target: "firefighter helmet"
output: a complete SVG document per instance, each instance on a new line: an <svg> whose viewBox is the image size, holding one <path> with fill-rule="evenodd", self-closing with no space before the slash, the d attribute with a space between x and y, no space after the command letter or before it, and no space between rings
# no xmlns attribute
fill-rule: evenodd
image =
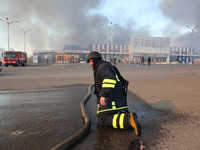
<svg viewBox="0 0 200 150"><path fill-rule="evenodd" d="M96 59L94 58L98 59L102 59L101 54L99 52L95 51L91 52L90 52L87 57L87 61L88 63L90 59Z"/></svg>

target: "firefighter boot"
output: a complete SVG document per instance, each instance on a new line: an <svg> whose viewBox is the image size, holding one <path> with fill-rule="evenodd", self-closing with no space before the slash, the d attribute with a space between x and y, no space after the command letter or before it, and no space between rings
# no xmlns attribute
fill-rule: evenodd
<svg viewBox="0 0 200 150"><path fill-rule="evenodd" d="M130 113L129 118L129 120L131 127L135 129L135 132L137 136L140 136L141 134L141 127L138 121L137 120L137 115L134 113Z"/></svg>

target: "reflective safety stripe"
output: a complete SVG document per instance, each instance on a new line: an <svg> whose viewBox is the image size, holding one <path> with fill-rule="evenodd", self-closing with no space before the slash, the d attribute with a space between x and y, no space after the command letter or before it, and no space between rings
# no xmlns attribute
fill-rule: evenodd
<svg viewBox="0 0 200 150"><path fill-rule="evenodd" d="M111 111L114 109L105 109L106 110L100 110L102 111L97 110L97 114L102 112ZM113 110L116 110L125 109L129 107L127 106L123 107L117 108Z"/></svg>
<svg viewBox="0 0 200 150"><path fill-rule="evenodd" d="M124 129L124 124L123 126L124 120L125 113L124 115L124 113L120 115L119 123L120 127L120 129Z"/></svg>
<svg viewBox="0 0 200 150"><path fill-rule="evenodd" d="M115 114L113 117L113 128L117 128L117 120L118 114Z"/></svg>
<svg viewBox="0 0 200 150"><path fill-rule="evenodd" d="M117 75L116 73L116 77L117 81L120 81Z"/></svg>
<svg viewBox="0 0 200 150"><path fill-rule="evenodd" d="M115 101L112 101L112 105L115 105Z"/></svg>
<svg viewBox="0 0 200 150"><path fill-rule="evenodd" d="M99 110L100 105L98 103L97 110L97 115Z"/></svg>
<svg viewBox="0 0 200 150"><path fill-rule="evenodd" d="M115 101L112 101L112 109L116 109Z"/></svg>
<svg viewBox="0 0 200 150"><path fill-rule="evenodd" d="M105 79L104 78L103 83L109 83L116 84L116 80L110 79Z"/></svg>
<svg viewBox="0 0 200 150"><path fill-rule="evenodd" d="M113 84L102 84L102 88L114 88L116 86Z"/></svg>
<svg viewBox="0 0 200 150"><path fill-rule="evenodd" d="M110 79L104 79L103 81L102 88L115 88L116 80Z"/></svg>

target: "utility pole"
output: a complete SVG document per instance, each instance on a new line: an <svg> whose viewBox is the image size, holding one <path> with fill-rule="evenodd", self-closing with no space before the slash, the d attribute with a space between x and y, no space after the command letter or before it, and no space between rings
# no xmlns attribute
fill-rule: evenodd
<svg viewBox="0 0 200 150"><path fill-rule="evenodd" d="M32 30L29 30L25 31L24 27L23 30L19 30L22 31L24 34L24 52L26 52L26 33Z"/></svg>
<svg viewBox="0 0 200 150"><path fill-rule="evenodd" d="M20 21L11 21L10 23L7 17L6 20L2 20L0 17L0 20L6 23L7 24L8 36L8 52L10 48L9 47L9 25L12 23L18 23Z"/></svg>
<svg viewBox="0 0 200 150"><path fill-rule="evenodd" d="M190 26L185 26L190 29L191 29L192 32L191 37L191 46L190 59L190 64L192 64L192 60L193 50L192 52L193 48L192 46L193 38L193 30L199 27L199 25L197 25L193 28L189 27Z"/></svg>
<svg viewBox="0 0 200 150"><path fill-rule="evenodd" d="M111 59L110 56L111 56L110 51L110 29L113 27L118 25L119 24L112 25L112 22L110 22L109 25L110 26L108 26L104 24L101 24L104 26L108 28L109 29L108 36L109 40L108 38L109 44L109 61ZM113 61L114 59L114 51L113 53Z"/></svg>

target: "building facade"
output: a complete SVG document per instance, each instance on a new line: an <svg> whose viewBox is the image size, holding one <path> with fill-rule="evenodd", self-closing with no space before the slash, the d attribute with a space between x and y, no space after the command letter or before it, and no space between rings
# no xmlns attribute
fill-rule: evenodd
<svg viewBox="0 0 200 150"><path fill-rule="evenodd" d="M55 58L55 63L79 63L80 61L80 59L79 54L66 54L56 53Z"/></svg>
<svg viewBox="0 0 200 150"><path fill-rule="evenodd" d="M195 54L194 49L189 48L185 47L170 47L170 38L164 37L150 37L136 36L132 36L130 40L130 45L107 44L101 44L79 45L65 45L63 50L61 51L55 51L51 50L47 51L43 50L37 50L33 51L34 55L33 60L38 63L52 62L59 63L78 63L78 62L86 60L88 54L93 51L98 51L102 56L104 60L112 62L116 58L118 62L124 58L125 58L130 61L129 57L130 58L138 59L137 60L143 56L146 62L148 57L151 57L151 62L154 63L169 63L173 61L177 61L180 63L188 63L193 61L192 57L197 57L200 55L193 55ZM139 63L137 62L139 61L134 61L135 62Z"/></svg>
<svg viewBox="0 0 200 150"><path fill-rule="evenodd" d="M198 57L198 55L195 55L194 47L193 49L186 47L170 47L170 38L164 37L145 37L139 36L141 37L136 36L132 36L131 39L131 57L142 57L142 56L146 58L150 56L153 63L169 63L175 61L179 62L180 63L191 63L193 62L193 58Z"/></svg>
<svg viewBox="0 0 200 150"><path fill-rule="evenodd" d="M189 63L193 61L193 57L197 56L199 55L195 55L195 53L194 49L189 48L185 47L170 47L170 62L176 61L180 63Z"/></svg>
<svg viewBox="0 0 200 150"><path fill-rule="evenodd" d="M131 39L131 53L130 57L142 57L142 55L145 59L145 60L149 57L151 57L152 62L156 63L157 62L166 62L168 57L169 57L170 53L170 38L162 37L148 37L136 36L132 36Z"/></svg>
<svg viewBox="0 0 200 150"><path fill-rule="evenodd" d="M107 61L111 61L115 58L119 60L125 58L123 57L127 57L131 54L130 47L127 45L117 45L109 44L111 45L107 44L92 44L90 52L91 51L97 51L102 54L103 59Z"/></svg>
<svg viewBox="0 0 200 150"><path fill-rule="evenodd" d="M55 51L53 50L35 50L31 51L33 52L33 63L55 63Z"/></svg>

